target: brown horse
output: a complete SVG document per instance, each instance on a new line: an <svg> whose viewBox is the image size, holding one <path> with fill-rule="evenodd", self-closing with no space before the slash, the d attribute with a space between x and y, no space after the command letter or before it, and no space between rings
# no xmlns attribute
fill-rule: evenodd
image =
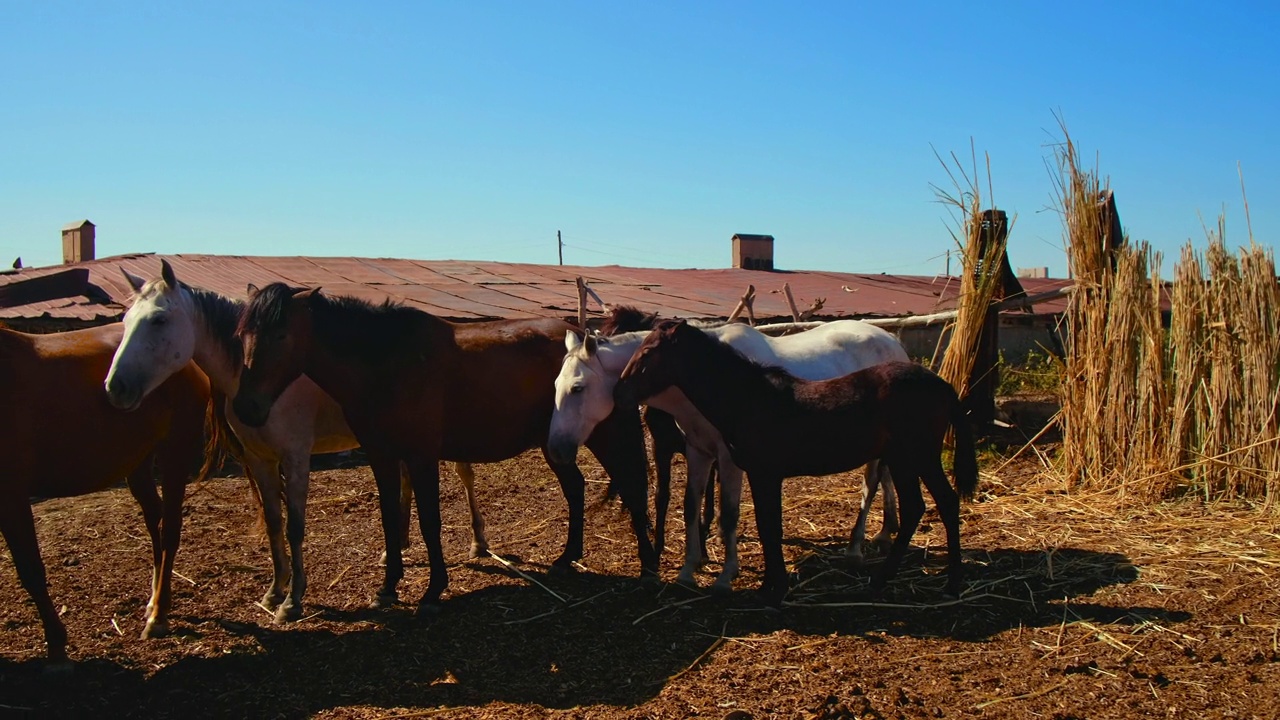
<svg viewBox="0 0 1280 720"><path fill-rule="evenodd" d="M972 434L953 387L923 366L901 362L884 363L827 381L804 381L776 368L763 367L683 321L667 321L652 331L632 356L616 389L623 397L646 398L675 385L723 435L734 462L747 472L755 505L758 532L765 556L765 575L761 591L772 604L780 604L789 587L782 550L782 479L799 475L824 475L851 470L877 457L888 465L900 500L901 529L872 585L878 590L894 575L925 510L918 477L932 494L946 530L949 556L948 593L959 596L964 577L959 532L959 500L975 492L978 474ZM955 471L958 494L948 482L940 459L948 426L956 430Z"/></svg>
<svg viewBox="0 0 1280 720"><path fill-rule="evenodd" d="M554 385L565 352L564 337L573 327L557 319L517 320L456 324L415 309L390 303L380 305L275 283L254 294L239 323L246 364L234 404L235 413L248 425L262 425L280 392L304 372L339 403L357 440L364 447L378 486L387 556L385 581L374 604L384 606L396 601L396 587L403 574L398 527L399 462L408 467L430 564L430 583L418 606L420 612L435 610L448 579L441 546L438 461L495 462L539 446L558 479L569 506L569 538L553 569L567 570L582 556L584 480L573 459L553 461L547 453L548 428L553 407ZM643 570L656 574L657 558L647 536L644 445L638 410L632 405L586 443L612 477L632 517Z"/></svg>
<svg viewBox="0 0 1280 720"><path fill-rule="evenodd" d="M12 554L19 579L35 603L44 626L50 664L65 666L67 633L50 598L30 504L31 497L66 497L98 491L124 478L140 505L152 544L154 568L143 638L167 633L171 574L179 544L185 486L205 455L205 415L212 412L208 379L190 363L144 400L137 396L118 408L111 405L102 385L123 332L121 324L112 325L50 335L31 335L0 328L0 444L5 459L0 477L0 528ZM157 495L152 469L160 471L163 500ZM212 423L215 437L220 425Z"/></svg>

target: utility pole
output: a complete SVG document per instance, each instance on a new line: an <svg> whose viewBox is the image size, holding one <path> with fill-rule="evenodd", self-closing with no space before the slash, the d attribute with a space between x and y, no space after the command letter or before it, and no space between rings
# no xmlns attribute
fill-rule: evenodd
<svg viewBox="0 0 1280 720"><path fill-rule="evenodd" d="M951 251L949 248L946 252L946 268L945 275L950 278L951 274Z"/></svg>
<svg viewBox="0 0 1280 720"><path fill-rule="evenodd" d="M561 231L557 229L557 241L558 249L559 265L563 265L563 243L561 237Z"/></svg>

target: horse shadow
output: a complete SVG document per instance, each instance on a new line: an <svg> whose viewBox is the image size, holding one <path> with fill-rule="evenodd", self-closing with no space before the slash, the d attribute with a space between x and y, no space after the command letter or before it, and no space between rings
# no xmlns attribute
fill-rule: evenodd
<svg viewBox="0 0 1280 720"><path fill-rule="evenodd" d="M635 579L586 572L567 577L538 576L539 587L505 566L481 563L476 569L512 580L451 597L433 621L416 620L409 605L377 612L318 606L319 620L285 627L177 616L175 621L195 629L180 641L193 644L225 633L252 640L254 651L184 656L157 672L110 660L85 660L68 676L41 674L36 663L0 663L0 694L6 706L56 716L306 717L337 707L407 708L476 707L499 702L562 709L594 705L636 707L655 697L669 681L703 657L721 637L788 629L806 636L848 635L884 643L884 634L980 642L1012 628L1056 626L1066 618L1105 623L1183 622L1191 615L1148 607L1105 606L1088 600L1097 591L1135 581L1139 572L1124 555L1069 547L1048 552L966 550L967 592L961 602L950 604L941 592L946 577L930 558L911 557L883 596L873 597L865 586L871 568L848 568L823 541L798 560L796 589L781 610L762 609L751 591L737 591L727 598L704 597L674 585L645 584Z"/></svg>

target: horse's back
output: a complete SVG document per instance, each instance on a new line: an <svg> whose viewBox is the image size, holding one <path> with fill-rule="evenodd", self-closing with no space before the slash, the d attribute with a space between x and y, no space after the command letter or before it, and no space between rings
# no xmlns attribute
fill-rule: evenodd
<svg viewBox="0 0 1280 720"><path fill-rule="evenodd" d="M787 369L795 375L808 380L822 380L858 371L881 363L897 361L904 362L910 359L898 338L884 329L856 320L842 320L830 322L802 333L772 339L775 353L786 361Z"/></svg>
<svg viewBox="0 0 1280 720"><path fill-rule="evenodd" d="M559 372L565 352L564 336L574 328L566 322L553 319L532 319L455 324L456 354L446 372L442 458L446 459L477 462L501 460L545 443L554 406L554 381Z"/></svg>
<svg viewBox="0 0 1280 720"><path fill-rule="evenodd" d="M26 350L2 354L4 410L0 412L0 436L5 446L6 476L20 494L48 496L73 495L100 489L123 478L176 429L184 436L173 438L182 451L200 453L204 413L209 391L206 377L191 364L167 380L135 410L126 412L110 406L102 385L123 332L118 324L48 335L28 335L21 339ZM6 352L17 344L13 336L5 337Z"/></svg>

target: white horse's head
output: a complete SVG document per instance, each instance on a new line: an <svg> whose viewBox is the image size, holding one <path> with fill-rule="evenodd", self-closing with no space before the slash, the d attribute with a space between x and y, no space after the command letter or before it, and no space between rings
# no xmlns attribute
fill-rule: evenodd
<svg viewBox="0 0 1280 720"><path fill-rule="evenodd" d="M565 338L567 352L560 372L555 381L555 406L551 421L548 447L553 458L560 461L568 461L576 457L578 447L584 444L597 425L611 413L614 407L613 392L619 373L610 371L603 362L601 346L610 341L591 335L582 340L576 333L568 332Z"/></svg>
<svg viewBox="0 0 1280 720"><path fill-rule="evenodd" d="M112 406L123 409L135 409L147 395L192 359L196 341L192 303L184 294L171 266L163 260L161 277L149 282L122 269L124 275L135 293L135 300L122 319L125 329L123 339L116 351L104 384Z"/></svg>

